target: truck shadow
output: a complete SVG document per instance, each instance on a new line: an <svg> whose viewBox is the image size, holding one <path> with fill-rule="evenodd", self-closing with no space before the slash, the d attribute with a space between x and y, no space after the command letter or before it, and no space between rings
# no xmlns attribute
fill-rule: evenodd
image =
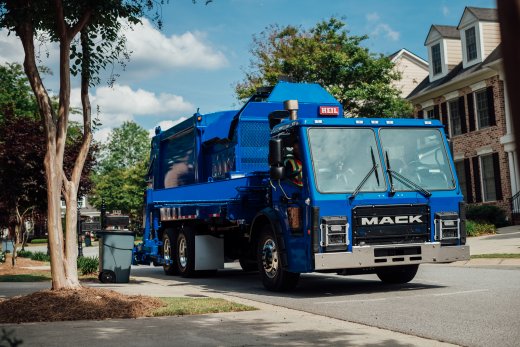
<svg viewBox="0 0 520 347"><path fill-rule="evenodd" d="M384 284L374 275L340 276L333 274L302 274L298 286L291 291L278 293L268 291L263 287L258 272L245 272L240 269L230 269L220 270L215 274L211 276L188 278L184 278L176 276L166 276L160 267L145 267L132 268L132 277L134 281L145 282L147 277L154 279L164 280L163 285L168 286L194 285L201 287L202 291L236 295L246 298L259 295L267 297L290 298L296 299L344 296L353 297L357 295L398 292L416 293L423 290L444 288L445 286L437 284L425 283L418 279L406 284L394 285Z"/></svg>

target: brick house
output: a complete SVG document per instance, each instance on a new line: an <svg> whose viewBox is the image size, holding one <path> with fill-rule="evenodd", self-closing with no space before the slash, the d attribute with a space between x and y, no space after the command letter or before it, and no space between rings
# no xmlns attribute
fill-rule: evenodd
<svg viewBox="0 0 520 347"><path fill-rule="evenodd" d="M505 210L510 218L512 217L511 201L520 188L518 159L513 136L508 95L504 80L503 62L500 46L500 33L497 13L496 9L466 7L457 26L432 25L425 41L428 52L429 74L406 98L414 105L414 114L416 118L428 118L439 119L445 126L446 132L453 142L453 153L458 177L465 199L468 203L496 205Z"/></svg>

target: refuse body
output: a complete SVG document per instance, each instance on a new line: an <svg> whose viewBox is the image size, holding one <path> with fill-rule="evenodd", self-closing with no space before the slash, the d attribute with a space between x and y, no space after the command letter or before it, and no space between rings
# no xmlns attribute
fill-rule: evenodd
<svg viewBox="0 0 520 347"><path fill-rule="evenodd" d="M103 283L128 283L129 281L132 256L132 251L134 244L135 233L128 230L106 230L96 232L99 242L99 280Z"/></svg>

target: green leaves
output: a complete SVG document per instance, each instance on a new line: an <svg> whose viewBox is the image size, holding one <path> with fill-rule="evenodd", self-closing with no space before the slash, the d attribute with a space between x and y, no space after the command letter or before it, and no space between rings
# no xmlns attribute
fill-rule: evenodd
<svg viewBox="0 0 520 347"><path fill-rule="evenodd" d="M235 88L238 98L243 101L247 100L258 87L276 84L281 76L286 76L296 82L312 82L321 84L343 104L345 116L358 117L405 117L411 115L411 105L400 98L398 90L390 84L401 77L393 69L393 63L384 56L371 53L360 45L369 37L349 35L344 22L333 17L328 20L320 22L310 29L304 29L300 27L272 25L263 32L253 38L252 58L250 68L243 81L236 84Z"/></svg>

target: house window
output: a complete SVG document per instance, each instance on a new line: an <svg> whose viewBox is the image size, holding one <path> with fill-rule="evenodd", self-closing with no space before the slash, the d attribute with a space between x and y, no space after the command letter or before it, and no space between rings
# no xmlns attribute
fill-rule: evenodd
<svg viewBox="0 0 520 347"><path fill-rule="evenodd" d="M456 101L450 101L449 104L449 111L451 124L452 136L459 135L462 133L461 124L461 120L458 108L459 102L458 104L458 100L454 100Z"/></svg>
<svg viewBox="0 0 520 347"><path fill-rule="evenodd" d="M440 43L437 44L431 47L432 62L433 68L433 74L436 75L442 72L441 58L440 47Z"/></svg>
<svg viewBox="0 0 520 347"><path fill-rule="evenodd" d="M467 188L466 175L466 171L464 161L465 160L455 161L455 166L456 172L461 190L462 193L465 199L468 199Z"/></svg>
<svg viewBox="0 0 520 347"><path fill-rule="evenodd" d="M425 118L429 119L433 119L435 118L434 116L434 112L433 108L429 108L431 109L427 109L425 114L426 116Z"/></svg>
<svg viewBox="0 0 520 347"><path fill-rule="evenodd" d="M478 125L479 129L481 128L490 127L490 119L489 114L487 94L486 89L479 91L475 92L476 107L477 113Z"/></svg>
<svg viewBox="0 0 520 347"><path fill-rule="evenodd" d="M493 155L492 154L488 155L482 156L480 158L482 183L483 197L483 201L496 201L497 199L495 180L495 172L493 159Z"/></svg>
<svg viewBox="0 0 520 347"><path fill-rule="evenodd" d="M467 61L471 61L477 58L477 47L476 40L475 27L473 27L465 31L466 47Z"/></svg>

